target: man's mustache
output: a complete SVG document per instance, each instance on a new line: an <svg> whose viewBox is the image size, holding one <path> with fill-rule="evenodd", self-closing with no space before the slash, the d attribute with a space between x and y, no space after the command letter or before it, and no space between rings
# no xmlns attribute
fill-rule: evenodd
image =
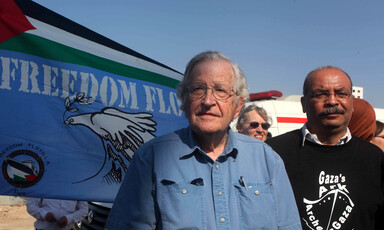
<svg viewBox="0 0 384 230"><path fill-rule="evenodd" d="M337 107L331 107L329 108L328 108L320 112L319 113L320 116L331 114L345 114L345 110Z"/></svg>

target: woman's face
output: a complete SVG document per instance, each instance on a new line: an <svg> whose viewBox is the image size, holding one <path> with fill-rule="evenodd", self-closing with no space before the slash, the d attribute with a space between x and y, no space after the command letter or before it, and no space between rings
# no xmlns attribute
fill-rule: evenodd
<svg viewBox="0 0 384 230"><path fill-rule="evenodd" d="M372 138L374 139L371 140L371 144L372 143L376 145L382 149L383 152L384 150L384 129L378 136Z"/></svg>
<svg viewBox="0 0 384 230"><path fill-rule="evenodd" d="M245 114L246 118L246 122L245 123L239 131L241 133L260 140L263 141L267 140L268 129L263 128L262 126L266 126L261 124L266 123L268 123L255 111L253 110ZM256 127L255 123L259 125Z"/></svg>

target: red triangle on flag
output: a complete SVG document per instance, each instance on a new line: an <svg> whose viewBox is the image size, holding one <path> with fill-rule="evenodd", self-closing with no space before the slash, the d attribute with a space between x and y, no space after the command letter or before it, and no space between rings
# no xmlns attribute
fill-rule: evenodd
<svg viewBox="0 0 384 230"><path fill-rule="evenodd" d="M25 175L25 178L30 182L36 179L38 177L35 175Z"/></svg>
<svg viewBox="0 0 384 230"><path fill-rule="evenodd" d="M19 8L14 2L13 0L0 0L0 42L1 43L7 40L28 30L35 29L23 13Z"/></svg>

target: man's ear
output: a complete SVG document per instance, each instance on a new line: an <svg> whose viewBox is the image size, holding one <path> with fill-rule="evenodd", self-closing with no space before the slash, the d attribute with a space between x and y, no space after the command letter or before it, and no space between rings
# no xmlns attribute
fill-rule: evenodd
<svg viewBox="0 0 384 230"><path fill-rule="evenodd" d="M306 106L306 102L304 97L305 96L301 97L301 101L302 109L303 113L306 113L306 108L305 110Z"/></svg>
<svg viewBox="0 0 384 230"><path fill-rule="evenodd" d="M238 117L239 114L245 103L245 98L243 96L239 96L241 97L239 98L237 104L236 111L235 115L233 119L236 119L234 118Z"/></svg>

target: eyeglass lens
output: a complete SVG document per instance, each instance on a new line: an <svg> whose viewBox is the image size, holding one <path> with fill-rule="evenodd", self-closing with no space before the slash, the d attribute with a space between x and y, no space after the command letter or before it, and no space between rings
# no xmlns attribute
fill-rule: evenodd
<svg viewBox="0 0 384 230"><path fill-rule="evenodd" d="M261 123L257 122L250 122L250 126L253 128L255 128L259 127L260 124L261 126L262 128L266 130L269 129L270 125L270 124L266 122L259 124Z"/></svg>
<svg viewBox="0 0 384 230"><path fill-rule="evenodd" d="M194 99L199 99L203 97L207 94L207 90L210 89L212 90L212 93L215 98L219 100L225 100L232 96L232 91L234 91L223 86L217 86L210 88L209 88L204 85L197 84L193 84L187 89L189 89L189 93L193 100Z"/></svg>
<svg viewBox="0 0 384 230"><path fill-rule="evenodd" d="M334 95L335 98L339 100L348 99L350 97L351 93L342 91L341 92L337 92L331 93L327 91L323 91L325 92L316 92L312 93L312 97L318 99L322 100L329 99L331 95Z"/></svg>

